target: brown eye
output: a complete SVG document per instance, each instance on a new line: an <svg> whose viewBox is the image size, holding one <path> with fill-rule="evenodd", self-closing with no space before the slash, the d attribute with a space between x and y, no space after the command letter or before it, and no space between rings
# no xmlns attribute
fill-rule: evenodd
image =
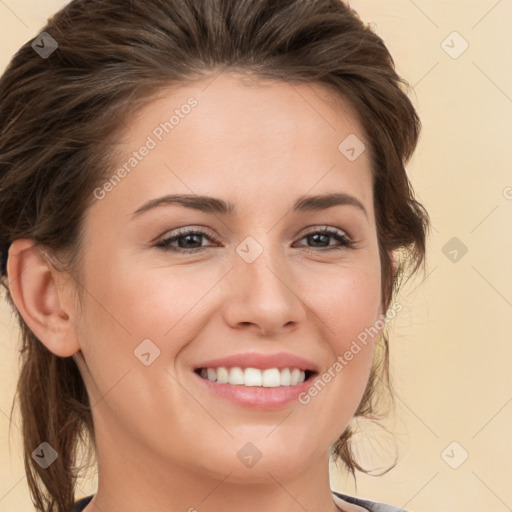
<svg viewBox="0 0 512 512"><path fill-rule="evenodd" d="M308 239L308 241L315 245L306 247L309 249L316 248L327 250L346 249L352 248L353 243L346 234L339 230L334 228L329 228L327 227L320 230L311 231L305 235L302 239ZM335 239L338 243L338 245L333 245L329 243L329 239Z"/></svg>
<svg viewBox="0 0 512 512"><path fill-rule="evenodd" d="M202 246L202 239L206 238L211 241L215 241L212 236L205 232L200 230L195 229L193 230L177 230L173 236L164 239L157 243L156 246L165 250L180 252L192 252L196 253L206 249L209 247ZM178 241L178 246L173 245Z"/></svg>

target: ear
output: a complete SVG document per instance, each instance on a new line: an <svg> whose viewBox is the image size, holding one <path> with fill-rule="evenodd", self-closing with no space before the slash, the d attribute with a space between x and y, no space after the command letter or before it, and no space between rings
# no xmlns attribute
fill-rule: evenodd
<svg viewBox="0 0 512 512"><path fill-rule="evenodd" d="M76 353L80 348L75 332L73 319L75 314L71 290L72 281L66 273L56 270L52 264L46 259L42 250L31 239L17 239L10 245L7 266L9 291L16 306L29 328L48 350L58 356L67 357Z"/></svg>

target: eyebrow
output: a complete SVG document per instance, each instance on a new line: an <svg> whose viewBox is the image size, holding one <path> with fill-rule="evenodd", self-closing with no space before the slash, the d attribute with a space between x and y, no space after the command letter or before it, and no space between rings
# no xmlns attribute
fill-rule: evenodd
<svg viewBox="0 0 512 512"><path fill-rule="evenodd" d="M235 205L231 202L209 196L193 195L182 195L172 194L149 200L132 213L132 218L136 217L143 213L163 205L176 205L209 213L231 216L235 214L236 210ZM360 210L368 218L367 212L363 204L355 197L346 193L332 193L319 195L300 197L294 204L292 208L293 212L303 212L318 211L341 205L346 205L353 206Z"/></svg>

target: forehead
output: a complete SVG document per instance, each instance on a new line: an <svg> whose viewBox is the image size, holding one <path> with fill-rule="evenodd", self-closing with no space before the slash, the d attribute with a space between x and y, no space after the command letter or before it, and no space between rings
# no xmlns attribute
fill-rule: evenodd
<svg viewBox="0 0 512 512"><path fill-rule="evenodd" d="M142 202L167 193L216 195L236 204L243 198L243 206L270 206L279 203L283 206L288 195L295 202L297 197L308 193L347 192L357 196L371 213L371 174L368 152L361 149L368 145L356 113L347 101L322 84L247 80L229 74L163 90L126 122L127 127L118 143L115 156L116 166L112 172L124 166L123 178L107 196L108 202L133 212ZM346 140L361 154L356 159L346 158Z"/></svg>

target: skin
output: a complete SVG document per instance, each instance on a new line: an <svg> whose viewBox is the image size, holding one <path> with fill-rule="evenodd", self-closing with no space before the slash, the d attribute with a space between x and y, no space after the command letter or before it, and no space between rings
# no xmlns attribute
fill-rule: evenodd
<svg viewBox="0 0 512 512"><path fill-rule="evenodd" d="M116 151L121 166L151 133L192 95L199 103L104 199L94 201L85 218L80 284L87 292L81 305L75 300L76 284L65 272L57 272L44 254L34 248L30 240L17 240L11 247L8 266L10 287L15 303L38 338L57 355L74 357L84 378L93 408L99 466L99 489L86 512L186 511L223 512L234 510L280 512L360 511L366 509L331 498L329 474L329 449L349 423L361 399L370 372L375 336L307 406L296 401L277 410L257 410L240 406L212 394L192 375L193 366L200 361L245 352L290 352L315 362L322 374L347 350L360 332L378 321L381 310L381 277L368 150L350 162L337 147L351 133L368 145L358 119L347 103L318 84L287 84L280 82L241 83L235 75L226 74L165 92L130 120ZM157 207L133 218L132 213L149 200L171 193L209 195L235 203L237 212L231 217L170 205ZM300 196L345 192L360 200L368 214L349 204L318 211L293 213L291 207ZM193 226L205 228L217 238L198 237L187 245L208 247L200 253L181 254L155 246L158 241L173 235L174 230ZM336 228L354 241L352 249L326 250L339 244L333 236L319 241L306 236L325 226ZM149 366L142 365L133 352L147 337L160 348L160 356ZM249 235L264 249L255 262L247 263L234 249ZM240 462L236 454L248 441L257 446L263 457L250 469Z"/></svg>

